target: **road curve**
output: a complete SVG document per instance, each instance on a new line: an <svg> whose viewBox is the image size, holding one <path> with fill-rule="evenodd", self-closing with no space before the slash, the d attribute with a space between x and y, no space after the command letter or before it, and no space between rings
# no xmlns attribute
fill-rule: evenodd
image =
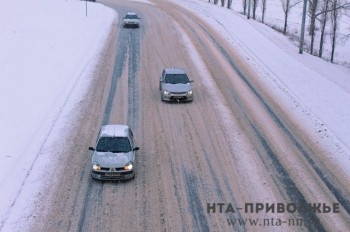
<svg viewBox="0 0 350 232"><path fill-rule="evenodd" d="M105 49L105 59L101 64L86 99L82 104L80 116L62 155L62 167L57 170L57 180L47 191L41 212L32 228L33 231L335 231L346 231L350 228L349 205L349 188L338 174L321 162L322 152L313 142L306 139L303 131L269 95L261 86L253 70L249 69L217 32L182 8L167 1L155 0L150 4L117 0L99 1L117 10L119 16ZM90 178L90 164L91 154L87 148L94 144L100 125L108 123L127 123L133 128L139 150L137 154L137 171L135 180L124 182L105 182L95 181ZM159 77L163 68L173 66L185 68L194 83L194 102L184 104L161 103L158 85ZM334 202L340 204L340 213L315 213L310 210L291 213L283 212L250 211L245 207L251 203L288 204L326 203L328 207ZM136 11L141 17L141 29L122 29L121 19L127 11ZM223 203L225 211L230 203L235 212L220 212L218 203ZM302 219L303 225L289 225ZM216 205L215 213L212 205Z"/></svg>

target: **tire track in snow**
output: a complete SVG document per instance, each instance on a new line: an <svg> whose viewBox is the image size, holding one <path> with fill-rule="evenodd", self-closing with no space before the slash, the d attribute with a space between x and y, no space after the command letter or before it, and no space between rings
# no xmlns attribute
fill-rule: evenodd
<svg viewBox="0 0 350 232"><path fill-rule="evenodd" d="M201 200L201 198L198 192L199 187L198 183L199 181L197 177L189 171L185 169L183 169L185 180L187 195L187 199L189 207L190 212L191 212L193 224L197 227L192 231L201 231L205 232L210 231L209 224L207 218L204 213L205 211L202 206L203 204Z"/></svg>
<svg viewBox="0 0 350 232"><path fill-rule="evenodd" d="M316 157L311 150L306 144L299 141L293 132L273 110L266 102L255 87L253 86L245 75L245 74L241 72L239 68L235 63L227 52L205 28L199 24L198 24L206 34L210 37L212 41L221 52L231 66L252 91L256 97L260 100L261 103L279 127L286 133L290 140L294 145L301 153L308 162L316 172L318 176L325 184L330 191L335 197L346 211L350 215L350 201L346 192L342 190L339 186L341 186L337 181L335 177L324 167L320 163L315 157ZM241 42L240 45L250 52L250 54L263 63L263 61L256 57L252 51ZM273 70L268 70L273 74Z"/></svg>
<svg viewBox="0 0 350 232"><path fill-rule="evenodd" d="M240 107L242 112L244 112L251 128L253 128L255 134L259 139L260 143L265 150L264 154L268 154L269 160L271 161L276 173L274 176L278 176L279 181L284 184L276 184L280 189L283 188L283 192L287 193L289 198L295 203L306 205L307 201L296 185L290 177L287 171L279 161L275 153L274 153L266 139L261 135L261 133L250 119L238 97L231 91L232 98ZM257 91L248 80L246 76L242 73L240 69L234 62L225 50L205 28L198 24L197 24L207 35L230 64L233 69L235 70L238 75L247 85L254 94L256 96L257 96L261 103L280 128L287 131L287 128L281 122L277 116L271 108L267 104ZM309 231L326 231L319 219L315 213L305 212L300 212L301 217L306 221L310 221L314 223L309 223L305 225ZM263 161L266 159L266 156L259 153ZM198 36L197 39L201 40ZM205 44L202 42L203 46Z"/></svg>
<svg viewBox="0 0 350 232"><path fill-rule="evenodd" d="M224 191L219 183L219 178L216 170L213 166L212 162L210 158L211 154L204 148L208 147L208 144L204 144L202 140L198 140L202 148L202 152L207 165L210 172L210 178L215 188L216 195L218 196L220 201L224 201L226 199ZM232 188L228 183L229 183L227 176L223 176L226 189L230 193L229 199L231 203L236 206L239 205L234 192ZM201 188L205 188L205 192L209 193L210 191L207 186L203 183L208 182L201 179L203 178L199 178L194 180L197 185L197 188L199 188L197 181L201 183ZM191 112L187 111L188 116L190 119L191 123L184 122L185 124L184 126L188 128L192 125L195 125L195 120L192 116ZM244 226L240 226L237 224L233 225L236 231L247 231L247 229L244 224ZM195 192L191 190L192 186L185 186L190 189L188 191L195 194L194 199L199 203L203 204L199 201L201 200L196 200L198 198ZM235 212L235 219L243 219L242 214L239 211ZM187 170L185 178L186 183L191 183L186 180L195 178L190 176L187 176L188 172ZM200 133L195 127L195 137L200 139ZM215 147L212 139L209 139L210 143L210 147ZM206 126L205 129L208 132L205 134L211 135L212 133ZM192 144L196 144L194 143L192 137L188 139ZM198 214L196 211L194 214L196 219L198 220ZM201 206L199 210L204 213L205 212ZM192 196L189 197L192 198ZM208 224L208 222L205 223Z"/></svg>
<svg viewBox="0 0 350 232"><path fill-rule="evenodd" d="M263 98L236 64L225 50L208 31L208 30L198 23L196 23L212 42L239 76L259 100L261 104L275 122L287 135L291 142L304 156L315 170L319 177L336 197L343 207L348 211L349 201L345 198L345 194L341 192L341 190L336 188L331 182L323 179L324 176L328 177L313 161L304 147L307 145L301 145L289 129L265 101ZM279 180L285 185L283 186L290 186L284 190L293 201L294 202L306 204L307 202L302 194L291 179L287 171L278 160L277 156L275 155L266 139L262 136L259 131L249 119L250 128L252 127L260 141L260 143L264 148L275 169L284 174L282 175L275 175L280 177L285 176ZM309 231L325 231L325 229L315 213L310 213L300 212L303 218L313 221L315 223L306 225ZM238 97L233 95L233 99L240 105L243 112L247 115ZM200 38L193 29L190 29L201 44L205 46L204 42ZM198 21L192 18L194 23ZM207 57L211 57L209 53ZM312 151L308 149L310 153ZM265 157L261 158L264 160Z"/></svg>
<svg viewBox="0 0 350 232"><path fill-rule="evenodd" d="M187 170L182 171L185 173L184 181L186 184L186 189L188 197L187 199L189 205L192 218L193 224L200 228L199 231L209 231L209 221L208 223L207 218L198 212L204 212L202 206L201 208L202 203L198 193L196 189L192 186L194 182L197 184L196 187L200 188L197 183L199 180L195 179L193 175L189 174ZM210 161L209 154L203 149L204 156L208 167L211 172L211 176L212 182L215 187L215 191L219 197L219 198L224 199L223 191L218 183L218 178L215 170L212 166ZM234 202L235 205L238 205L236 198L235 200L235 195L231 187L227 183L226 185L227 189L230 193L230 202ZM184 37L186 34L181 28L178 23L174 22L179 33ZM235 224L234 227L236 231L246 231L245 226L240 226L237 224ZM236 211L236 219L243 219L241 213ZM190 39L186 39L185 43L190 44ZM201 188L205 188L208 190L205 185L202 184ZM192 113L188 112L189 117L191 118L191 114ZM203 148L206 147L203 143L202 145ZM196 36L199 40L200 39L197 34ZM202 46L205 47L205 45L203 42ZM227 177L225 182L228 183ZM200 183L204 183L202 180ZM186 45L189 46L194 46L192 45ZM186 122L184 126L186 127ZM202 221L202 223L198 222ZM210 132L207 133L210 134Z"/></svg>
<svg viewBox="0 0 350 232"><path fill-rule="evenodd" d="M128 104L128 123L134 127L135 125L137 114L137 103L135 91L137 90L136 78L137 70L139 63L139 54L140 50L139 45L140 35L134 36L136 35L129 30L125 33L119 33L117 41L117 47L116 62L115 64L108 97L103 118L102 125L108 124L110 120L114 99L115 98L118 81L122 75L127 59L129 57L128 86L129 91ZM90 179L88 183L83 202L83 208L81 209L77 231L84 231L89 230L85 227L86 221L91 214L92 216L96 206L101 206L96 209L100 210L103 202L102 195L104 183L101 183ZM90 165L86 168L90 169ZM124 46L126 42L127 46ZM95 199L92 202L91 199ZM119 24L120 28L121 24Z"/></svg>
<svg viewBox="0 0 350 232"><path fill-rule="evenodd" d="M274 121L285 133L289 138L294 145L303 155L316 172L321 180L325 183L328 188L341 204L348 214L350 214L350 201L347 197L345 193L331 180L332 175L315 160L311 157L316 157L313 153L310 148L308 148L306 144L302 144L294 135L291 129L287 127L283 121L272 109L265 101L259 93L249 81L247 77L243 74L235 64L223 47L217 43L213 37L207 32L206 32L213 42L218 48L225 57L232 67L260 101L261 103ZM203 31L205 29L202 27Z"/></svg>

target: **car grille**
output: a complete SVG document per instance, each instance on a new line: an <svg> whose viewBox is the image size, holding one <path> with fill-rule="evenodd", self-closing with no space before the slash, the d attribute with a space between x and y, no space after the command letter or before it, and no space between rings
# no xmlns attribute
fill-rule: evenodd
<svg viewBox="0 0 350 232"><path fill-rule="evenodd" d="M170 93L176 95L181 94L186 94L188 92L172 92Z"/></svg>
<svg viewBox="0 0 350 232"><path fill-rule="evenodd" d="M124 167L112 168L101 167L101 171L124 171Z"/></svg>
<svg viewBox="0 0 350 232"><path fill-rule="evenodd" d="M175 101L183 101L187 100L187 97L185 96L178 97L180 96L178 96L176 97L173 96L169 98L170 100Z"/></svg>

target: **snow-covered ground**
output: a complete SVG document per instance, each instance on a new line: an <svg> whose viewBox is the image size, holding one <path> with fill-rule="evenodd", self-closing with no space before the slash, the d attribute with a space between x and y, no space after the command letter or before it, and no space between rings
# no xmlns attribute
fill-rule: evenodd
<svg viewBox="0 0 350 232"><path fill-rule="evenodd" d="M253 69L258 73L265 85L275 96L304 127L308 129L311 136L326 146L330 153L330 160L336 159L339 166L350 174L349 166L350 156L350 134L349 130L350 120L350 69L339 65L332 64L307 53L302 55L298 53L298 47L286 37L265 25L253 20L249 20L243 15L231 10L211 4L204 0L172 0L186 7L206 21L220 32L223 37L232 44L232 47L244 57Z"/></svg>
<svg viewBox="0 0 350 232"><path fill-rule="evenodd" d="M56 134L56 140L52 144L65 134L58 129L66 122L74 119L70 112L83 97L112 23L116 16L115 12L97 3L87 2L87 17L85 2L68 0L34 0L30 1L18 0L1 0L0 5L0 134L0 161L2 165L0 172L0 230L5 231L12 228L13 224L35 205L35 201L40 198L36 190L42 186L40 176L45 174L40 168L54 165L51 158L54 154L53 150L44 150L41 146L46 140L49 134ZM302 55L298 54L298 47L286 37L258 22L250 20L235 11L213 5L203 0L172 0L188 8L219 30L222 35L247 61L258 73L266 86L305 127L309 129L310 135L329 148L331 157L349 174L350 149L350 70L341 66L331 64L306 53ZM33 188L25 188L27 192L21 192L22 186L30 184ZM14 203L20 194L22 200Z"/></svg>
<svg viewBox="0 0 350 232"><path fill-rule="evenodd" d="M26 209L29 210L38 197L36 191L41 186L40 176L48 174L47 170L51 161L50 158L55 156L54 152L44 152L42 145L47 139L49 134L56 134L60 137L64 137L64 133L56 131L65 121L72 120L71 108L80 101L86 90L99 57L99 53L104 45L112 23L117 14L103 5L87 2L87 18L85 2L57 0L50 1L42 0L25 1L21 0L1 0L0 5L0 119L0 161L2 165L0 172L0 230L9 231L11 220L6 221L7 226L3 226L8 214L15 215L20 218ZM21 192L22 187L27 184L31 185L30 192ZM22 203L16 202L17 206L13 206L14 202L21 195L25 199ZM32 176L30 181L28 175L29 171Z"/></svg>
<svg viewBox="0 0 350 232"><path fill-rule="evenodd" d="M349 130L350 120L350 69L340 65L333 64L306 53L302 55L298 53L298 46L291 40L269 27L254 20L249 20L243 15L229 9L216 6L204 0L172 0L182 5L205 20L208 24L217 29L220 33L247 62L258 74L266 89L270 91L273 95L287 111L289 115L299 121L308 132L309 137L321 144L328 152L328 156L323 158L340 170L350 181L350 134Z"/></svg>
<svg viewBox="0 0 350 232"><path fill-rule="evenodd" d="M345 65L350 68L350 39L345 37L350 33L350 23L349 25L350 16L348 11L348 15L344 14L340 14L339 26L334 61L335 63ZM281 0L270 0L266 2L266 10L264 23L279 30L283 30L284 24L284 13L283 13ZM288 18L288 25L287 29L288 37L293 40L296 46L299 46L298 38L300 37L301 23L303 7L303 1L300 1L300 3L291 8ZM330 60L331 48L331 43L330 28L331 20L328 20L324 45L323 59ZM318 53L320 40L320 22L316 19L316 24L314 48L314 53ZM233 1L231 8L234 11L243 13L242 1ZM262 21L262 1L258 1L258 6L256 10L256 21ZM305 50L310 50L311 38L307 30L305 31ZM310 19L306 19L306 29L310 27L309 26ZM290 1L294 3L298 1ZM218 5L217 7L222 7ZM252 18L252 13L250 15ZM320 1L319 5L321 5Z"/></svg>

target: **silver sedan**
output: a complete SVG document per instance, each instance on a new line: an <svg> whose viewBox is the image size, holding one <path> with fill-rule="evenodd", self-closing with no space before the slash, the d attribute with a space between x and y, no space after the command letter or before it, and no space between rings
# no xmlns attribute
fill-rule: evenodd
<svg viewBox="0 0 350 232"><path fill-rule="evenodd" d="M168 68L163 70L161 77L160 76L159 88L161 92L161 99L164 101L192 101L193 99L192 80L189 80L189 79L186 73L183 69L177 68Z"/></svg>

